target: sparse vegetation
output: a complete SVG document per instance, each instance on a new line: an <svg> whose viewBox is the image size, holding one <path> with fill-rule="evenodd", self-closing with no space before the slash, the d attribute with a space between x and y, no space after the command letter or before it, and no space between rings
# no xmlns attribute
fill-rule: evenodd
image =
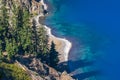
<svg viewBox="0 0 120 80"><path fill-rule="evenodd" d="M22 69L15 64L6 63L2 62L1 64L0 62L0 80L31 80L30 76Z"/></svg>

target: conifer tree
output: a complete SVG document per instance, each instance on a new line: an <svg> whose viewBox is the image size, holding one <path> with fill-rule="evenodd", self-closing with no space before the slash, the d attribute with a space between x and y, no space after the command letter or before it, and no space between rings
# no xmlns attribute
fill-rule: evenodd
<svg viewBox="0 0 120 80"><path fill-rule="evenodd" d="M24 52L22 46L22 38L21 40L22 35L23 23L23 11L21 7L19 5L18 10L16 16L16 26L15 30L16 28L15 32L16 30L15 35L16 33L15 38L18 48L18 54L23 54Z"/></svg>
<svg viewBox="0 0 120 80"><path fill-rule="evenodd" d="M38 40L37 29L36 22L33 18L32 27L32 41L34 53L35 54L39 53L38 52L38 51L37 47L39 43Z"/></svg>
<svg viewBox="0 0 120 80"><path fill-rule="evenodd" d="M55 46L56 45L52 42L49 55L50 63L49 65L52 67L56 68L59 61L58 55L60 54L56 51Z"/></svg>
<svg viewBox="0 0 120 80"><path fill-rule="evenodd" d="M9 36L9 31L8 33L9 29L9 22L8 21L9 17L7 12L8 12L6 8L6 1L4 0L2 0L2 3L0 11L1 12L0 15L0 56L2 56L2 52L6 50L6 37L8 40Z"/></svg>
<svg viewBox="0 0 120 80"><path fill-rule="evenodd" d="M32 44L32 39L31 41L32 35L31 37L32 33L32 30L30 24L31 26L30 19L30 15L28 10L27 9L23 9L23 26L21 40L22 38L21 42L22 40L23 49L25 52L26 53L31 53L32 51L31 52L32 46L31 47Z"/></svg>
<svg viewBox="0 0 120 80"><path fill-rule="evenodd" d="M32 32L33 33L32 36L32 40L35 53L37 53L37 57L38 56L42 58L44 55L45 57L49 50L48 47L48 35L47 37L45 29L42 25L38 27L37 25L36 27L36 23L34 19L33 21Z"/></svg>
<svg viewBox="0 0 120 80"><path fill-rule="evenodd" d="M45 28L41 25L38 32L39 44L38 48L40 49L40 53L41 51L43 55L44 55L48 53L48 36L47 36Z"/></svg>
<svg viewBox="0 0 120 80"><path fill-rule="evenodd" d="M37 55L41 57L41 59L45 58L46 60L48 57L48 51L49 53L48 44L48 36L46 35L46 31L44 27L42 25L38 26L37 27L35 21L32 22L33 26L31 26L30 18L31 18L29 11L24 7L22 6L17 6L13 4L11 9L12 13L13 11L12 18L10 14L8 14L8 11L6 7L6 0L2 0L2 6L0 10L0 57L1 57L3 52L6 52L8 56L8 58L12 58L13 57L17 54L33 54Z"/></svg>

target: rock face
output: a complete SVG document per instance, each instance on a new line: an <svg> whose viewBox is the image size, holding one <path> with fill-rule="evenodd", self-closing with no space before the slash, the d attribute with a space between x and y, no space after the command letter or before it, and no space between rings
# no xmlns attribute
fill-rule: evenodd
<svg viewBox="0 0 120 80"><path fill-rule="evenodd" d="M41 14L39 13L43 12L43 6L40 1L38 2L35 1L35 0L32 0L31 4L32 2L31 8L31 12L34 14Z"/></svg>
<svg viewBox="0 0 120 80"><path fill-rule="evenodd" d="M35 15L42 13L40 12L44 12L43 6L40 1L38 2L35 0L6 0L7 6L7 7L10 11L13 10L13 5L17 7L20 6L21 6L28 9L30 13L35 14L37 14ZM2 1L3 0L1 0L1 1Z"/></svg>
<svg viewBox="0 0 120 80"><path fill-rule="evenodd" d="M19 57L21 58L17 60L19 61L16 61L21 68L23 68L23 70L27 71L33 80L75 80L66 72L64 72L62 73L51 67L46 64L41 62L40 60L33 57Z"/></svg>
<svg viewBox="0 0 120 80"><path fill-rule="evenodd" d="M68 73L64 71L61 75L60 78L60 80L76 80L74 79L68 74L66 74Z"/></svg>
<svg viewBox="0 0 120 80"><path fill-rule="evenodd" d="M22 7L23 9L27 9L33 17L37 15L41 15L39 14L45 15L45 13L44 13L46 10L45 11L43 5L40 0L38 3L36 0L0 0L0 9L2 7L4 2L6 3L6 7L9 15L9 22L10 26L14 26L11 24L14 23L13 20L14 22L13 17L17 17L14 15L17 14L18 10L17 12L18 7ZM1 15L1 11L0 13Z"/></svg>

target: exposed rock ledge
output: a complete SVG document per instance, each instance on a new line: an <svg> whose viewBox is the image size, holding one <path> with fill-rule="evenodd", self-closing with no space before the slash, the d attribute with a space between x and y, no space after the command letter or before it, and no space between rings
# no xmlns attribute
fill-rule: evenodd
<svg viewBox="0 0 120 80"><path fill-rule="evenodd" d="M61 73L61 72L58 71L53 68L48 66L49 65L44 64L41 62L39 62L41 61L33 57L28 56L26 57L21 57L20 59L16 60L16 62L20 68L21 68L27 72L30 76L32 79L33 80L74 80L68 73L67 75L67 71L66 73L65 71Z"/></svg>

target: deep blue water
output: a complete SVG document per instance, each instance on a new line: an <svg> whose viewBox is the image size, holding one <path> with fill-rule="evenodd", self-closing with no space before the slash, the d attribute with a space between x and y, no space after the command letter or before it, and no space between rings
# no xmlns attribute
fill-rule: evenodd
<svg viewBox="0 0 120 80"><path fill-rule="evenodd" d="M73 47L69 55L69 67L72 73L75 73L75 77L79 79L79 80L83 80L89 78L89 80L94 80L95 78L98 80L120 80L120 32L120 4L119 6L120 1L118 0L70 0L48 0L53 3L54 7L52 14L48 17L46 21L48 26L49 25L52 29L55 36L56 35L60 37L65 37L70 40L73 44Z"/></svg>

